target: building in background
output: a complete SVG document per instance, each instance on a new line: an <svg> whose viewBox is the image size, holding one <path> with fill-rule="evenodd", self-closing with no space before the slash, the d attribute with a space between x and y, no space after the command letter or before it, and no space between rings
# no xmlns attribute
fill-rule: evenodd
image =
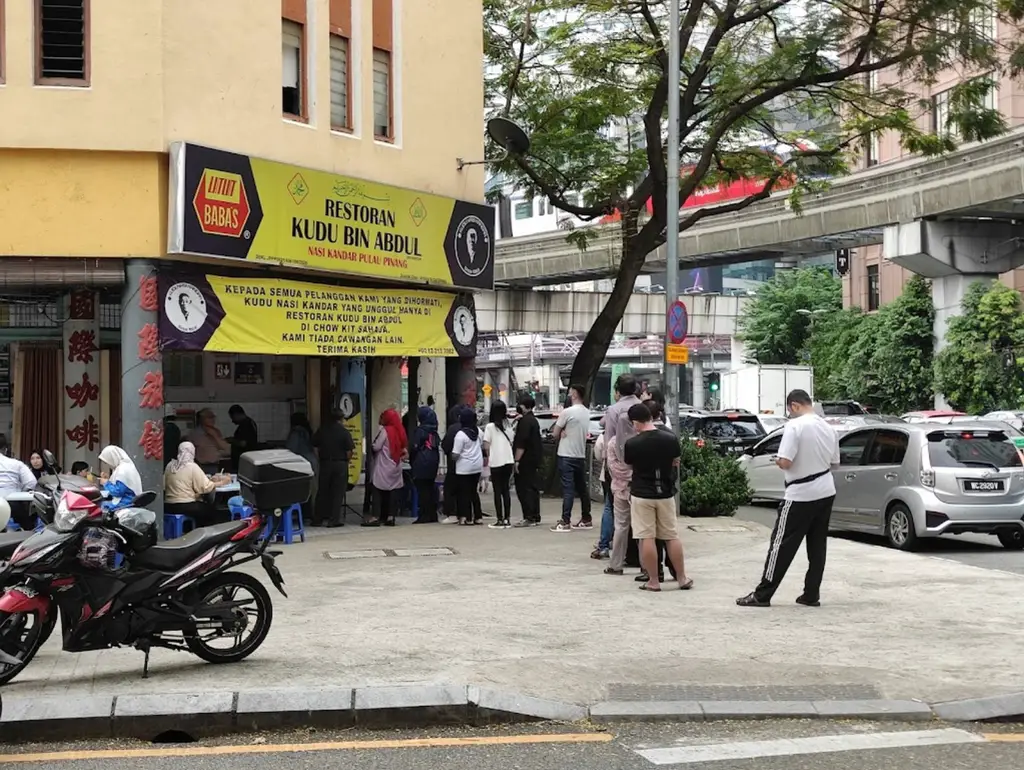
<svg viewBox="0 0 1024 770"><path fill-rule="evenodd" d="M229 436L228 406L239 402L258 423L262 443L284 441L292 411L306 411L314 424L333 406L347 408L353 429L370 430L382 408L414 405L432 396L443 420L446 401L469 395L476 330L472 291L492 287L494 234L492 209L483 204L483 169L457 169L456 157L483 157L481 0L446 0L445 4L392 0L10 0L0 3L0 398L0 431L13 436L18 455L46 445L58 452L67 467L76 458L93 464L103 443L120 443L136 459L147 487L158 487L165 415L189 431L200 408L209 408ZM407 362L409 404L402 404L402 362Z"/></svg>

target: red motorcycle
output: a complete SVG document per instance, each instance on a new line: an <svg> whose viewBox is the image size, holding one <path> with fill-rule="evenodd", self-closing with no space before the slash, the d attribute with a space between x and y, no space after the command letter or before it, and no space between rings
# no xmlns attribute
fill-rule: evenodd
<svg viewBox="0 0 1024 770"><path fill-rule="evenodd" d="M274 532L261 540L269 519L257 511L248 519L196 529L180 538L157 545L157 515L144 507L155 497L150 493L138 496L133 507L107 513L93 498L65 490L51 525L23 541L0 572L0 584L7 587L0 597L0 685L10 681L28 665L52 630L59 613L65 651L78 652L125 646L135 647L145 654L143 677L147 677L151 647L186 650L211 663L237 662L252 654L264 641L272 623L273 609L269 593L256 578L230 568L259 559L274 586L287 597L275 558L281 551L267 551Z"/></svg>

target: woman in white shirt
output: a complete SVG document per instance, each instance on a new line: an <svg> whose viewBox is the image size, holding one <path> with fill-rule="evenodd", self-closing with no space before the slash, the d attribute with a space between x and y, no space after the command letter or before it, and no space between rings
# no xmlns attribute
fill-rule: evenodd
<svg viewBox="0 0 1024 770"><path fill-rule="evenodd" d="M464 409L460 415L460 429L454 440L453 455L456 465L457 516L459 525L482 525L483 516L478 486L484 465L481 437L477 424L477 416L474 410Z"/></svg>
<svg viewBox="0 0 1024 770"><path fill-rule="evenodd" d="M489 527L499 529L510 528L511 495L510 488L514 465L511 431L507 418L507 407L503 401L495 401L491 407L488 424L485 429L483 439L483 450L487 457L493 489L497 521Z"/></svg>

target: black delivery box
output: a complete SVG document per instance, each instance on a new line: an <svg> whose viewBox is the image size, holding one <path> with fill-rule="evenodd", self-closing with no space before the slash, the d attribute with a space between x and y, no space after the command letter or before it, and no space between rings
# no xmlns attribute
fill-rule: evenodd
<svg viewBox="0 0 1024 770"><path fill-rule="evenodd" d="M314 474L310 463L302 457L285 449L269 449L243 453L240 458L237 475L242 498L257 509L268 513L275 509L284 509L294 504L306 502L310 496Z"/></svg>

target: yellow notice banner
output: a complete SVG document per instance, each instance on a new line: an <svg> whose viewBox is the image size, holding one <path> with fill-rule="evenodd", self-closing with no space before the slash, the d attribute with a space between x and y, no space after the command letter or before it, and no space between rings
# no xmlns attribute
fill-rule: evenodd
<svg viewBox="0 0 1024 770"><path fill-rule="evenodd" d="M160 274L160 290L162 301L160 324L161 345L166 349L285 355L346 356L473 356L476 348L476 321L472 297L438 292L352 288L275 279L234 278L219 276Z"/></svg>

